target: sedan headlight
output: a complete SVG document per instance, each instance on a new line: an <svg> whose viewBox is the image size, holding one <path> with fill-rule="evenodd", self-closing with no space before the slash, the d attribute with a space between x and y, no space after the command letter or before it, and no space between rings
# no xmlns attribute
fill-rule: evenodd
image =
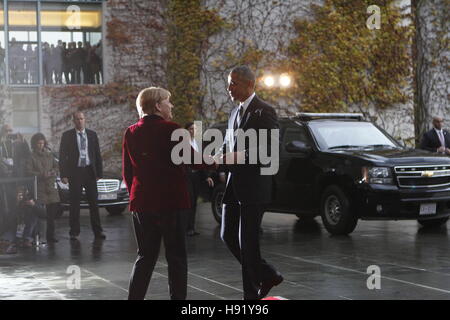
<svg viewBox="0 0 450 320"><path fill-rule="evenodd" d="M371 184L393 184L393 178L391 169L387 167L363 167L362 170L363 182Z"/></svg>
<svg viewBox="0 0 450 320"><path fill-rule="evenodd" d="M120 185L120 189L127 189L127 187L125 181L126 180L122 180Z"/></svg>

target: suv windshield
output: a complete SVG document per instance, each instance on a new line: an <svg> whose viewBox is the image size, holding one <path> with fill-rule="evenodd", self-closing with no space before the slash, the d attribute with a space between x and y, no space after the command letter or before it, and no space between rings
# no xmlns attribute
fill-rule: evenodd
<svg viewBox="0 0 450 320"><path fill-rule="evenodd" d="M315 122L310 122L309 125L316 140L321 150L329 149L360 148L399 148L399 145L370 122L320 121Z"/></svg>

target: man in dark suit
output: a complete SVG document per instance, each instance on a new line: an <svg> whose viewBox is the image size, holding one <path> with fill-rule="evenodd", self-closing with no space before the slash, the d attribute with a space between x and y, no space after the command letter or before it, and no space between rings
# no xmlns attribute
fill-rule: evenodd
<svg viewBox="0 0 450 320"><path fill-rule="evenodd" d="M76 240L80 232L80 200L83 186L85 189L87 198L89 205L91 225L96 239L105 239L101 225L97 200L98 195L97 188L97 181L102 178L103 172L102 159L97 134L93 131L85 128L85 117L83 113L78 111L73 114L74 129L64 132L61 139L59 165L61 180L64 184L69 183L70 203L70 236L71 240Z"/></svg>
<svg viewBox="0 0 450 320"><path fill-rule="evenodd" d="M271 288L281 283L283 278L274 267L261 258L259 240L260 227L266 205L271 202L272 194L272 175L261 175L262 165L258 159L258 164L248 164L249 152L257 152L261 147L270 150L270 145L264 145L258 140L255 145L244 144L244 149L240 149L239 136L228 135L225 142L227 149L224 157L225 163L233 162L238 164L231 165L225 165L229 171L223 203L221 238L242 266L242 272L244 295L244 299L260 299L266 296ZM246 66L241 66L233 69L228 78L228 91L233 101L240 105L232 110L228 124L228 132L234 132L239 128L245 132L250 129L258 130L263 129L278 129L278 122L275 109L255 95L254 91L256 79L252 71ZM246 164L239 164L241 158Z"/></svg>
<svg viewBox="0 0 450 320"><path fill-rule="evenodd" d="M450 155L450 135L448 131L442 129L444 120L440 117L433 117L433 126L434 128L424 134L421 143L420 148L428 151L440 153Z"/></svg>

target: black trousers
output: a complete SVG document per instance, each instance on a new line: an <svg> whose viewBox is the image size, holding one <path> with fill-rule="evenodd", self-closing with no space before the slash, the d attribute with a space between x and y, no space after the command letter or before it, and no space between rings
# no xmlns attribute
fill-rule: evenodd
<svg viewBox="0 0 450 320"><path fill-rule="evenodd" d="M237 204L224 204L222 214L221 237L231 252L241 264L244 296L244 300L254 300L258 299L258 291L263 281L269 281L276 277L277 273L276 269L261 258L259 238L260 227L264 211L264 206L256 204L246 205Z"/></svg>
<svg viewBox="0 0 450 320"><path fill-rule="evenodd" d="M87 200L89 204L90 218L91 225L94 235L100 234L103 230L101 225L97 200L98 195L96 178L95 178L92 167L88 166L83 168L77 168L76 174L69 178L70 209L69 211L70 229L70 236L78 236L80 233L80 203L83 186L85 188Z"/></svg>
<svg viewBox="0 0 450 320"><path fill-rule="evenodd" d="M201 172L197 171L189 171L187 177L188 175L188 188L190 196L191 203L191 207L188 211L187 230L195 230L195 225L197 206L197 202L200 191L202 181L202 177Z"/></svg>
<svg viewBox="0 0 450 320"><path fill-rule="evenodd" d="M164 242L166 259L168 264L168 275L170 298L173 300L185 300L187 293L187 262L185 224L185 218L186 212L182 211L176 211L157 214L141 213L133 213L133 219L135 232L138 248L138 256L133 268L130 280L128 300L143 300L147 291L156 262L158 258L162 239Z"/></svg>
<svg viewBox="0 0 450 320"><path fill-rule="evenodd" d="M46 205L46 221L47 225L46 232L46 237L47 241L54 239L55 239L55 217L57 213L57 211L59 207L59 203L51 203Z"/></svg>

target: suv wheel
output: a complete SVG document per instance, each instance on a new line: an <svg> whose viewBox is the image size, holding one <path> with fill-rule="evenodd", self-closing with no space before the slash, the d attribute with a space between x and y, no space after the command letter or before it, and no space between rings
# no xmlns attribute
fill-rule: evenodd
<svg viewBox="0 0 450 320"><path fill-rule="evenodd" d="M222 199L224 195L225 190L225 186L224 184L220 184L215 188L214 188L212 196L211 204L213 215L217 223L221 224L222 218Z"/></svg>
<svg viewBox="0 0 450 320"><path fill-rule="evenodd" d="M326 188L321 197L320 210L322 220L324 225L328 232L334 235L345 235L351 233L356 227L358 219L351 209L351 203L349 198L341 188L335 185L331 185Z"/></svg>
<svg viewBox="0 0 450 320"><path fill-rule="evenodd" d="M427 220L421 220L419 219L418 221L423 227L428 228L438 227L444 224L448 221L449 217L444 217L446 218L442 218Z"/></svg>

